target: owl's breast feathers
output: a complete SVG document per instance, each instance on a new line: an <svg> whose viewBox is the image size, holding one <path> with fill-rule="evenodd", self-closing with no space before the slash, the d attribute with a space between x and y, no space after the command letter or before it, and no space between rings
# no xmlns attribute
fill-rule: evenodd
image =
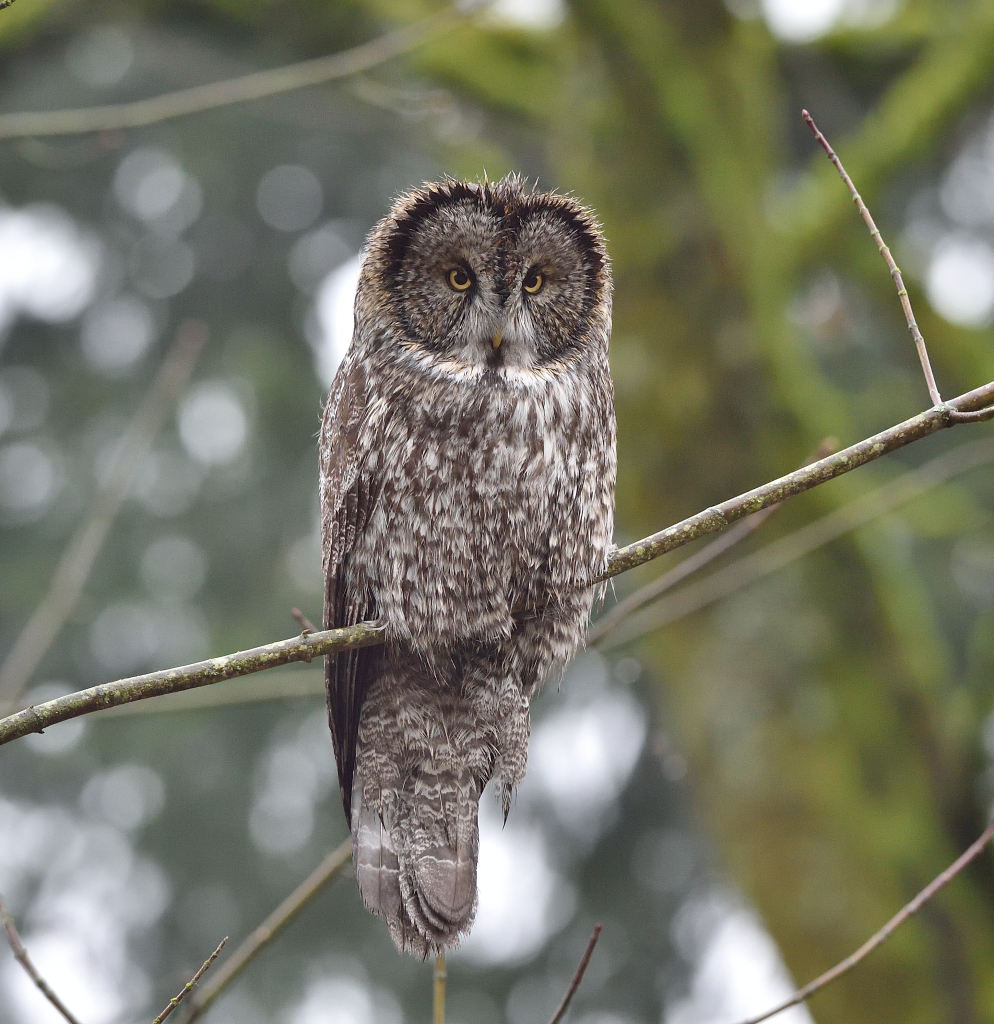
<svg viewBox="0 0 994 1024"><path fill-rule="evenodd" d="M583 378L536 378L530 387L500 388L393 379L379 380L375 365L369 371L367 401L376 418L362 425L360 446L366 450L358 475L375 499L361 536L356 536L347 573L348 588L369 592L390 637L424 647L469 639L490 639L511 634L514 611L534 610L581 585L603 568L612 535L614 464L613 412Z"/></svg>

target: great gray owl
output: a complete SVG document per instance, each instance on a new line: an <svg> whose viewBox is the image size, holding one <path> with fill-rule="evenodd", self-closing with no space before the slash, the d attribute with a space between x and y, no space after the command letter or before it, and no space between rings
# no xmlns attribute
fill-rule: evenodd
<svg viewBox="0 0 994 1024"><path fill-rule="evenodd" d="M546 676L563 668L582 641L594 594L588 582L604 570L612 539L616 462L613 390L608 361L612 285L604 241L593 215L570 197L529 191L513 176L491 185L446 180L403 195L368 237L356 300L354 338L329 392L320 435L320 488L326 629L377 619L386 627L386 645L328 656L326 671L329 716L358 885L366 907L384 918L397 948L424 957L458 943L475 916L479 799L493 778L507 815L512 791L525 774L531 700Z"/></svg>

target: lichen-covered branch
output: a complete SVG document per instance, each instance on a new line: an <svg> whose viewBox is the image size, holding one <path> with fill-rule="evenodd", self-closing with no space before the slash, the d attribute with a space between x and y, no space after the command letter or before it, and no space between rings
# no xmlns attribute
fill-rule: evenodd
<svg viewBox="0 0 994 1024"><path fill-rule="evenodd" d="M116 448L113 460L87 517L76 530L59 561L46 594L21 631L0 667L0 702L13 703L27 684L74 610L128 491L187 382L208 339L208 328L199 320L185 320L180 326L172 346Z"/></svg>
<svg viewBox="0 0 994 1024"><path fill-rule="evenodd" d="M375 645L382 642L382 629L375 624L361 623L355 626L299 636L267 645L185 666L158 671L89 688L23 710L0 720L0 745L27 734L40 732L51 725L83 715L134 701L190 689L296 662L307 661L337 651Z"/></svg>
<svg viewBox="0 0 994 1024"><path fill-rule="evenodd" d="M955 476L994 462L994 437L989 436L962 444L843 506L830 512L738 559L644 608L641 601L622 602L595 623L588 633L587 645L597 644L602 652L610 651L707 607L910 501ZM665 589L658 585L667 581L668 572L656 582L637 592L632 597L646 595L651 600ZM737 528L752 522L751 517L737 524Z"/></svg>
<svg viewBox="0 0 994 1024"><path fill-rule="evenodd" d="M717 531L745 517L844 474L900 448L956 424L994 418L994 383L993 381L823 459L696 514L649 537L615 550L606 571L594 583L609 579L697 539ZM218 658L96 686L18 712L0 720L0 745L63 721L130 702L189 689L344 650L383 643L383 628L371 622L354 626L311 633Z"/></svg>
<svg viewBox="0 0 994 1024"><path fill-rule="evenodd" d="M994 399L994 381L927 411L828 457L703 511L649 537L616 550L608 568L598 581L607 579L652 560L691 541L721 529L749 515L851 471L898 449L958 423L994 418L994 408L986 408Z"/></svg>

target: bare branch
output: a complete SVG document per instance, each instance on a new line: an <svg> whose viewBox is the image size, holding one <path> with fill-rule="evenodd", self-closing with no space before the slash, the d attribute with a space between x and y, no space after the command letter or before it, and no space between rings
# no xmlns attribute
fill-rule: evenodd
<svg viewBox="0 0 994 1024"><path fill-rule="evenodd" d="M297 608L293 606L291 613L301 626L304 635L316 633L318 631L308 618Z"/></svg>
<svg viewBox="0 0 994 1024"><path fill-rule="evenodd" d="M465 15L486 5L474 4L448 9L414 24L402 27L349 50L285 66L252 73L232 79L188 88L138 101L84 108L38 112L16 112L0 115L0 139L79 134L144 126L187 115L263 98L348 77L368 70L413 49L456 25Z"/></svg>
<svg viewBox="0 0 994 1024"><path fill-rule="evenodd" d="M602 930L602 925L598 923L594 925L591 937L574 976L561 1004L551 1019L549 1024L559 1024L565 1016L572 1000L581 983L589 962Z"/></svg>
<svg viewBox="0 0 994 1024"><path fill-rule="evenodd" d="M719 537L621 601L590 625L586 638L586 646L595 646L624 621L637 611L703 568L754 533L780 507L779 503L756 512L735 524Z"/></svg>
<svg viewBox="0 0 994 1024"><path fill-rule="evenodd" d="M752 514L734 525L725 533L657 578L631 594L598 619L588 630L586 640L587 646L593 646L618 625L640 608L651 602L749 537L780 507L779 503ZM806 466L832 453L838 445L833 438L824 440L814 454L801 465Z"/></svg>
<svg viewBox="0 0 994 1024"><path fill-rule="evenodd" d="M924 493L953 477L994 461L994 438L986 438L964 444L908 472L877 489L738 560L665 598L631 619L620 631L607 635L603 630L598 638L602 650L611 650L695 612L779 569ZM615 630L622 625L620 620L614 623Z"/></svg>
<svg viewBox="0 0 994 1024"><path fill-rule="evenodd" d="M179 1005L192 990L216 959L228 940L226 936L188 983L184 987L169 1003L159 1016L154 1019L153 1024L161 1024Z"/></svg>
<svg viewBox="0 0 994 1024"><path fill-rule="evenodd" d="M445 1024L445 1002L447 973L444 952L440 952L436 957L433 976L433 1024Z"/></svg>
<svg viewBox="0 0 994 1024"><path fill-rule="evenodd" d="M934 406L940 405L942 400L936 384L924 340L916 321L902 276L869 211L836 153L818 128L807 110L802 110L802 117L838 171L850 194L860 214L886 263L896 287L909 330L915 343L930 396Z"/></svg>
<svg viewBox="0 0 994 1024"><path fill-rule="evenodd" d="M617 549L611 557L608 569L591 583L600 582L652 560L693 540L719 530L755 512L819 485L930 435L960 422L959 416L964 412L981 411L980 419L994 419L994 381L918 415L828 457L703 511L649 537Z"/></svg>
<svg viewBox="0 0 994 1024"><path fill-rule="evenodd" d="M758 1016L751 1018L742 1024L758 1024L789 1008L807 1000L810 996L847 973L892 935L894 931L916 913L978 856L994 837L994 821L992 821L978 839L951 865L936 878L853 954L799 990L785 1002Z"/></svg>
<svg viewBox="0 0 994 1024"><path fill-rule="evenodd" d="M154 701L142 700L118 706L101 714L101 721L105 721L139 715L194 711L274 700L292 700L304 698L325 698L324 672L320 667L302 667L275 673L260 674L254 677L238 677L211 686L164 695Z"/></svg>
<svg viewBox="0 0 994 1024"><path fill-rule="evenodd" d="M207 327L200 321L189 320L180 325L174 343L159 368L149 389L120 440L108 473L97 494L89 514L75 531L56 568L48 591L25 625L0 668L0 703L12 704L33 675L76 605L115 518L134 479L161 430L179 394L185 386L208 339Z"/></svg>
<svg viewBox="0 0 994 1024"><path fill-rule="evenodd" d="M586 642L608 651L695 611L701 609L904 504L955 477L994 461L994 438L985 438L965 443L896 478L844 506L734 562L708 577L683 589L634 618L631 628L615 633L631 616L613 621L610 630L600 628L607 616L594 623ZM324 679L320 670L303 668L265 677L225 681L209 688L166 694L156 701L138 701L108 710L103 718L190 711L270 700L324 696ZM735 524L722 539L733 534L736 528L753 523L755 515ZM675 567L680 570L694 559L689 559ZM669 578L668 572L650 587Z"/></svg>
<svg viewBox="0 0 994 1024"><path fill-rule="evenodd" d="M30 959L3 898L0 895L0 914L13 954L40 991L69 1024L80 1024L77 1020L61 1001L37 970Z"/></svg>
<svg viewBox="0 0 994 1024"><path fill-rule="evenodd" d="M700 537L713 533L747 516L875 460L884 455L960 422L959 413L979 411L983 419L994 418L994 381L929 410L828 457L694 515L647 538L615 550L603 575L590 581L592 585L639 566ZM361 623L354 626L308 634L218 658L96 686L25 709L0 720L0 745L72 718L138 700L189 689L299 661L309 661L324 654L383 643L385 629L377 623Z"/></svg>
<svg viewBox="0 0 994 1024"><path fill-rule="evenodd" d="M355 626L298 636L271 644L177 668L168 669L93 687L21 711L0 720L0 745L22 735L39 732L56 723L96 711L159 695L178 692L299 661L310 662L313 658L339 651L383 643L383 629L375 623L361 623Z"/></svg>
<svg viewBox="0 0 994 1024"><path fill-rule="evenodd" d="M189 1010L183 1024L190 1024L204 1012L234 978L238 976L253 958L273 940L326 885L333 880L351 859L351 839L346 839L342 844L328 854L318 867L256 928L233 954L214 974L210 983L202 988L188 1003Z"/></svg>

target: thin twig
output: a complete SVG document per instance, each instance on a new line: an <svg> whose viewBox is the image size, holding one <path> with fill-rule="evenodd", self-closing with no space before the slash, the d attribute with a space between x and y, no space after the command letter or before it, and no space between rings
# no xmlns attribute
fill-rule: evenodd
<svg viewBox="0 0 994 1024"><path fill-rule="evenodd" d="M256 955L272 941L328 883L334 879L351 858L351 838L347 840L328 854L315 870L259 925L213 975L210 982L188 1001L188 1012L183 1024L190 1024L200 1016Z"/></svg>
<svg viewBox="0 0 994 1024"><path fill-rule="evenodd" d="M559 1007L548 1024L558 1024L564 1019L573 998L580 985L602 930L601 923L595 923L591 937L570 985Z"/></svg>
<svg viewBox="0 0 994 1024"><path fill-rule="evenodd" d="M300 609L293 607L291 611L292 616L296 619L301 626L304 635L316 633L318 630L304 614Z"/></svg>
<svg viewBox="0 0 994 1024"><path fill-rule="evenodd" d="M207 327L201 321L189 320L180 325L174 342L119 442L109 470L98 491L88 516L75 531L54 572L48 591L23 628L0 668L0 702L12 704L31 678L74 609L115 519L137 473L162 429L175 402L188 380L208 338Z"/></svg>
<svg viewBox="0 0 994 1024"><path fill-rule="evenodd" d="M37 970L30 959L18 932L14 921L1 895L0 897L0 916L13 953L15 957L40 991L69 1024L79 1024L78 1020L61 1001Z"/></svg>
<svg viewBox="0 0 994 1024"><path fill-rule="evenodd" d="M994 438L986 438L961 445L820 518L666 597L624 623L618 622L610 635L601 632L599 640L601 650L611 650L695 612L739 590L911 500L953 477L994 461Z"/></svg>
<svg viewBox="0 0 994 1024"><path fill-rule="evenodd" d="M153 1024L161 1024L180 1004L183 1000L193 989L216 959L229 939L225 936L217 947L192 978L176 996L171 999L169 1003L159 1016L154 1019Z"/></svg>
<svg viewBox="0 0 994 1024"><path fill-rule="evenodd" d="M267 97L348 77L368 70L413 49L456 25L468 13L474 13L484 4L467 4L445 10L414 24L401 27L349 50L280 67L256 72L231 79L187 88L134 102L64 110L36 112L16 112L0 115L0 139L74 134L125 129L149 125L182 116Z"/></svg>
<svg viewBox="0 0 994 1024"><path fill-rule="evenodd" d="M901 274L871 215L836 153L818 128L807 110L802 110L802 117L836 168L847 188L861 216L887 265L896 288L909 330L915 343L933 406L941 405L942 400L937 387L924 340L914 316L908 293Z"/></svg>
<svg viewBox="0 0 994 1024"><path fill-rule="evenodd" d="M647 538L613 551L607 569L589 585L598 583L658 557L703 536L714 533L751 514L833 479L916 441L959 423L960 413L980 410L986 420L994 417L994 381L929 410L824 459L698 513ZM0 745L66 720L149 697L186 690L339 651L383 643L385 631L379 623L361 623L354 626L321 631L210 660L99 685L19 711L0 720Z"/></svg>
<svg viewBox="0 0 994 1024"><path fill-rule="evenodd" d="M853 954L799 990L785 1002L758 1016L749 1019L741 1024L758 1024L781 1012L806 1000L812 995L848 972L891 936L893 932L915 914L982 852L994 837L994 821L992 821L977 840L949 867L938 876Z"/></svg>
<svg viewBox="0 0 994 1024"><path fill-rule="evenodd" d="M433 1024L445 1024L445 1004L447 972L444 952L439 952L435 960L433 979Z"/></svg>
<svg viewBox="0 0 994 1024"><path fill-rule="evenodd" d="M715 540L678 564L661 576L635 591L592 624L587 633L586 642L588 646L593 646L618 625L640 608L649 603L751 536L782 505L778 502L738 522ZM814 454L802 463L802 467L809 465L832 453L838 444L833 437L822 442Z"/></svg>

